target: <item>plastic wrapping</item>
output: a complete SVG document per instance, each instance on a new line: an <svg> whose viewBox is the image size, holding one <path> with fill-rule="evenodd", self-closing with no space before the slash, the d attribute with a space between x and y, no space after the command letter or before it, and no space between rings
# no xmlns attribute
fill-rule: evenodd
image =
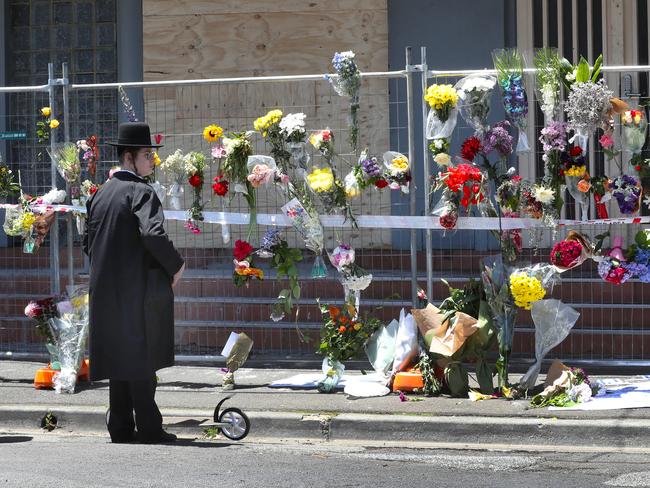
<svg viewBox="0 0 650 488"><path fill-rule="evenodd" d="M392 369L393 375L408 368L416 361L419 355L418 334L418 329L415 320L411 314L406 314L403 308L400 313L399 325L396 337L395 352Z"/></svg>
<svg viewBox="0 0 650 488"><path fill-rule="evenodd" d="M429 110L426 123L426 136L428 140L437 139L446 139L451 136L457 124L458 110L457 108L451 108L448 119L444 121L440 119L438 114L434 109Z"/></svg>
<svg viewBox="0 0 650 488"><path fill-rule="evenodd" d="M583 180L583 176L571 176L565 175L565 181L567 189L571 195L580 206L581 212L580 220L587 221L589 217L588 216L590 197L590 193L581 191L578 184Z"/></svg>
<svg viewBox="0 0 650 488"><path fill-rule="evenodd" d="M645 117L645 111L640 109L628 110L623 113L621 117L623 134L623 147L633 154L639 154L642 150L646 139L648 123Z"/></svg>
<svg viewBox="0 0 650 488"><path fill-rule="evenodd" d="M365 346L365 350L369 361L375 371L384 377L388 379L392 370L395 354L397 334L400 323L396 320L392 320L388 325L379 329L372 334Z"/></svg>
<svg viewBox="0 0 650 488"><path fill-rule="evenodd" d="M317 386L318 391L322 393L330 393L335 389L344 373L345 366L340 362L327 357L323 359L322 365L322 369L324 376L318 383Z"/></svg>
<svg viewBox="0 0 650 488"><path fill-rule="evenodd" d="M282 211L290 220L292 225L304 240L307 248L313 251L316 255L315 261L311 273L312 278L323 278L327 276L327 271L322 256L324 235L323 234L323 228L317 212L309 213L296 197L280 208Z"/></svg>
<svg viewBox="0 0 650 488"><path fill-rule="evenodd" d="M496 85L496 79L493 75L473 74L461 79L455 86L459 97L458 108L461 116L469 126L473 128L476 135L481 136L487 129L487 120L490 110L490 100L493 90Z"/></svg>
<svg viewBox="0 0 650 488"><path fill-rule="evenodd" d="M248 358L253 345L253 340L244 333L239 333L231 332L228 340L221 354L226 357L226 365L229 371L230 372L234 372L242 367Z"/></svg>
<svg viewBox="0 0 650 488"><path fill-rule="evenodd" d="M580 315L576 310L557 299L539 300L533 304L531 312L532 317L535 327L535 355L536 361L528 370L519 383L521 387L528 390L534 387L541 368L543 359L549 352L566 338L578 319Z"/></svg>

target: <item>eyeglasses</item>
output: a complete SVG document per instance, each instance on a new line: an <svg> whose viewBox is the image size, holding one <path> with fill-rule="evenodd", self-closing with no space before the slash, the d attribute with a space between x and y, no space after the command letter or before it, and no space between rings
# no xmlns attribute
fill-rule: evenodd
<svg viewBox="0 0 650 488"><path fill-rule="evenodd" d="M143 153L143 154L146 159L150 161L154 160L154 159L156 152L154 151L147 151Z"/></svg>

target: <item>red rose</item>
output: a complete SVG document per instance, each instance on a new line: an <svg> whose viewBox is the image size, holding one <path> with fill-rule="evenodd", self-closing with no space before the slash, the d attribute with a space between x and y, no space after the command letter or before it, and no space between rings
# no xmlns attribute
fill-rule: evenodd
<svg viewBox="0 0 650 488"><path fill-rule="evenodd" d="M193 187L197 188L201 186L202 186L202 179L199 175L195 174L188 179L189 184Z"/></svg>
<svg viewBox="0 0 650 488"><path fill-rule="evenodd" d="M581 155L582 153L582 148L579 146L575 146L571 148L569 153L571 157L576 157Z"/></svg>
<svg viewBox="0 0 650 488"><path fill-rule="evenodd" d="M221 180L220 182L220 177L215 177L217 178L214 178L215 183L212 186L213 190L215 194L222 197L226 195L229 189L229 182L226 180Z"/></svg>
<svg viewBox="0 0 650 488"><path fill-rule="evenodd" d="M383 179L380 179L375 182L375 186L380 189L382 189L389 185L387 181Z"/></svg>
<svg viewBox="0 0 650 488"><path fill-rule="evenodd" d="M640 165L636 165L635 168L636 171L641 171L641 167Z"/></svg>
<svg viewBox="0 0 650 488"><path fill-rule="evenodd" d="M473 136L466 139L463 143L461 147L461 154L462 158L469 161L473 161L476 156L482 149L480 140L476 137Z"/></svg>
<svg viewBox="0 0 650 488"><path fill-rule="evenodd" d="M89 193L92 195L96 193L98 189L99 188L95 185L92 185L89 189Z"/></svg>
<svg viewBox="0 0 650 488"><path fill-rule="evenodd" d="M456 225L458 216L456 212L451 212L440 217L439 220L440 223L443 228L448 230L453 229Z"/></svg>
<svg viewBox="0 0 650 488"><path fill-rule="evenodd" d="M237 240L234 247L233 254L236 260L241 261L245 259L252 253L254 249L247 241Z"/></svg>
<svg viewBox="0 0 650 488"><path fill-rule="evenodd" d="M156 144L160 144L163 139L163 135L161 134L156 134L154 137Z"/></svg>

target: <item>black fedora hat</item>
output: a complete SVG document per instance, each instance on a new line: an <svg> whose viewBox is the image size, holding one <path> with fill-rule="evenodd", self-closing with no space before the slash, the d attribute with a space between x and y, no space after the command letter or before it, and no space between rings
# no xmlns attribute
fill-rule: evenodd
<svg viewBox="0 0 650 488"><path fill-rule="evenodd" d="M118 141L107 142L110 145L121 147L147 147L158 148L163 146L159 144L152 143L149 125L142 122L127 122L119 125L118 132Z"/></svg>

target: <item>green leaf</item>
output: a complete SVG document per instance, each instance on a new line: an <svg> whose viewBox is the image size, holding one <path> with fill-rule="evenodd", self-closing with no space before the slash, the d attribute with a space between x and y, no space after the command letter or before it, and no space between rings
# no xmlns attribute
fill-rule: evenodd
<svg viewBox="0 0 650 488"><path fill-rule="evenodd" d="M590 69L589 64L585 58L581 56L580 60L576 74L576 82L581 82L583 83L589 81L590 77Z"/></svg>
<svg viewBox="0 0 650 488"><path fill-rule="evenodd" d="M279 292L278 299L284 300L288 299L290 294L290 290L286 289L284 289Z"/></svg>
<svg viewBox="0 0 650 488"><path fill-rule="evenodd" d="M594 63L594 64L592 72L591 81L595 83L600 75L602 63L602 58L603 60L602 54L600 54Z"/></svg>
<svg viewBox="0 0 650 488"><path fill-rule="evenodd" d="M299 299L300 298L301 290L299 285L297 283L293 288L293 296L295 299Z"/></svg>

